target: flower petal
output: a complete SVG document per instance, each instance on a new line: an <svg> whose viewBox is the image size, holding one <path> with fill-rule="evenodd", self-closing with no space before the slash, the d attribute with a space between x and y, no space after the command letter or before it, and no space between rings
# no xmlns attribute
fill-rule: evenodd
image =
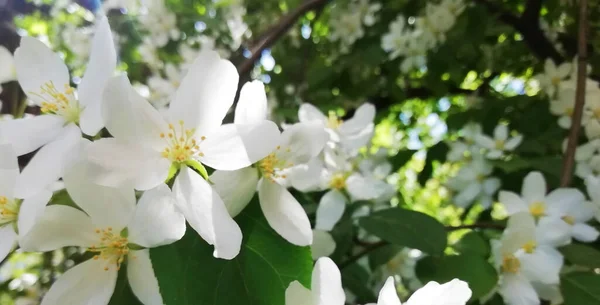
<svg viewBox="0 0 600 305"><path fill-rule="evenodd" d="M471 297L472 293L467 283L454 278L452 281L440 285L438 282L429 282L423 287L418 290L411 296L406 305L432 304L441 305L464 305Z"/></svg>
<svg viewBox="0 0 600 305"><path fill-rule="evenodd" d="M127 266L127 273L129 284L135 296L145 305L163 305L164 303L160 291L158 281L155 275L149 254L149 250L145 249L146 250L132 251L129 255Z"/></svg>
<svg viewBox="0 0 600 305"><path fill-rule="evenodd" d="M81 115L80 124L82 130L85 134L93 136L99 132L104 125L101 110L102 95L108 80L113 74L116 67L117 57L112 34L106 16L98 19L94 37L91 44L91 52L85 73L78 88L79 103L85 107Z"/></svg>
<svg viewBox="0 0 600 305"><path fill-rule="evenodd" d="M526 203L528 204L539 201L543 202L547 191L545 179L540 172L530 172L525 178L522 187L522 196Z"/></svg>
<svg viewBox="0 0 600 305"><path fill-rule="evenodd" d="M312 298L312 292L297 281L293 281L288 287L285 292L285 305L313 305Z"/></svg>
<svg viewBox="0 0 600 305"><path fill-rule="evenodd" d="M236 257L240 250L242 239L242 232L237 224L228 213L222 200L216 192L199 174L188 168L182 168L175 181L173 188L173 192L176 196L177 200L177 205L189 223L207 243L215 246L214 256L218 258L228 259L232 259Z"/></svg>
<svg viewBox="0 0 600 305"><path fill-rule="evenodd" d="M387 279L383 287L380 291L378 297L377 305L401 305L397 292L395 284L394 277L390 275Z"/></svg>
<svg viewBox="0 0 600 305"><path fill-rule="evenodd" d="M38 219L43 215L45 208L52 196L52 191L44 190L39 193L31 197L26 198L21 204L20 209L19 207L18 222L17 220L19 234L22 236L28 233L31 228L36 224Z"/></svg>
<svg viewBox="0 0 600 305"><path fill-rule="evenodd" d="M598 239L599 233L597 229L589 225L581 223L576 223L578 224L573 225L572 232L572 236L579 241L584 242L592 242Z"/></svg>
<svg viewBox="0 0 600 305"><path fill-rule="evenodd" d="M287 128L281 135L281 148L290 149L290 154L286 160L296 165L309 162L313 158L317 156L323 149L329 138L327 133L321 125L316 123L297 123Z"/></svg>
<svg viewBox="0 0 600 305"><path fill-rule="evenodd" d="M521 262L521 270L526 277L532 281L538 281L547 284L559 284L559 272L563 265L563 258L561 253L553 247L545 246L538 246L532 254L525 253L518 258Z"/></svg>
<svg viewBox="0 0 600 305"><path fill-rule="evenodd" d="M310 222L306 213L300 204L287 189L278 184L265 179L261 179L258 187L260 205L269 225L281 236L291 243L300 246L306 246L312 244L312 231Z"/></svg>
<svg viewBox="0 0 600 305"><path fill-rule="evenodd" d="M542 217L538 222L536 229L536 242L539 244L550 245L556 247L563 246L571 242L571 233L572 229L571 226L561 219L552 217Z"/></svg>
<svg viewBox="0 0 600 305"><path fill-rule="evenodd" d="M357 200L372 200L377 198L387 193L390 185L383 181L372 178L368 178L357 174L354 174L346 179L347 186L346 188L352 199Z"/></svg>
<svg viewBox="0 0 600 305"><path fill-rule="evenodd" d="M18 157L31 152L53 140L61 133L65 121L60 116L52 115L41 115L34 117L10 120L4 120L0 121L0 135L3 142L11 144Z"/></svg>
<svg viewBox="0 0 600 305"><path fill-rule="evenodd" d="M524 211L528 211L528 205L522 200L520 196L512 192L506 191L500 191L498 199L501 204L503 204L508 214L511 215Z"/></svg>
<svg viewBox="0 0 600 305"><path fill-rule="evenodd" d="M182 238L186 230L186 225L184 215L176 208L176 199L167 185L163 184L144 192L137 205L132 218L128 226L129 240L134 243L149 248L170 244Z"/></svg>
<svg viewBox="0 0 600 305"><path fill-rule="evenodd" d="M554 190L547 195L545 200L547 211L546 209L546 213L552 216L560 217L568 215L573 206L580 206L584 202L585 198L584 194L576 188L560 188Z"/></svg>
<svg viewBox="0 0 600 305"><path fill-rule="evenodd" d="M498 125L497 125L494 130L494 138L495 140L506 141L508 137L508 128L506 125L502 124Z"/></svg>
<svg viewBox="0 0 600 305"><path fill-rule="evenodd" d="M508 150L513 150L519 145L520 145L523 139L523 136L521 135L517 135L507 140L504 146L505 149Z"/></svg>
<svg viewBox="0 0 600 305"><path fill-rule="evenodd" d="M0 84L16 80L16 71L14 65L14 61L13 54L7 49L3 46L0 46L0 62L4 63L0 69Z"/></svg>
<svg viewBox="0 0 600 305"><path fill-rule="evenodd" d="M321 199L318 206L316 214L316 223L315 228L321 230L327 231L331 231L343 215L346 206L347 200L345 196L340 192L336 190L333 190L326 193Z"/></svg>
<svg viewBox="0 0 600 305"><path fill-rule="evenodd" d="M105 260L101 259L96 260L90 259L70 269L61 276L57 280L43 298L41 305L58 305L75 304L104 305L108 303L114 291L118 273L116 266L105 271L104 269L107 263Z"/></svg>
<svg viewBox="0 0 600 305"><path fill-rule="evenodd" d="M85 160L75 163L65 174L63 178L66 188L70 196L79 207L90 216L95 225L101 227L112 227L119 231L126 227L133 214L135 207L135 194L134 189L126 186L114 187L108 187L97 184L93 182L88 174L88 168L89 164Z"/></svg>
<svg viewBox="0 0 600 305"><path fill-rule="evenodd" d="M199 144L201 151L205 155L199 158L202 163L219 170L235 170L249 166L254 163L265 157L275 149L278 143L280 136L279 130L273 122L269 121L260 121L262 122L250 124L227 124L215 129L213 133L207 135L206 140Z"/></svg>
<svg viewBox="0 0 600 305"><path fill-rule="evenodd" d="M42 99L32 93L40 93L43 85L52 83L56 88L60 90L66 85L70 85L69 73L68 68L58 54L55 53L39 40L31 37L22 37L20 45L15 51L14 58L18 81L24 92L37 104L41 104Z"/></svg>
<svg viewBox="0 0 600 305"><path fill-rule="evenodd" d="M344 305L346 297L342 287L340 271L333 261L327 257L321 257L316 263L312 275L312 284L313 300L315 305Z"/></svg>
<svg viewBox="0 0 600 305"><path fill-rule="evenodd" d="M339 127L339 132L343 135L350 135L359 133L373 124L373 121L375 117L376 110L373 104L367 103L363 103L355 112L354 116L350 119L342 123Z"/></svg>
<svg viewBox="0 0 600 305"><path fill-rule="evenodd" d="M9 198L13 198L18 175L19 175L19 167L17 157L11 145L9 144L0 144L0 195Z"/></svg>
<svg viewBox="0 0 600 305"><path fill-rule="evenodd" d="M210 176L210 180L214 183L213 187L222 199L231 217L235 217L246 207L253 197L256 192L259 178L257 169L252 167L247 167L234 171L216 171Z"/></svg>
<svg viewBox="0 0 600 305"><path fill-rule="evenodd" d="M132 186L136 189L141 190L151 189L164 182L168 176L171 163L168 159L162 157L160 153L142 146L133 144L124 144L113 138L104 138L90 144L86 150L89 161L93 164L88 167L88 173L96 183L107 186L115 187L123 184Z"/></svg>
<svg viewBox="0 0 600 305"><path fill-rule="evenodd" d="M317 121L324 124L327 120L327 117L317 108L311 104L305 103L303 103L300 107L298 113L298 118L300 122L310 122Z"/></svg>
<svg viewBox="0 0 600 305"><path fill-rule="evenodd" d="M60 205L52 205L46 207L42 215L28 233L20 238L19 242L22 249L26 251L51 251L62 247L69 246L89 247L100 240L95 232L96 228L92 222L91 218L80 210L68 206Z"/></svg>
<svg viewBox="0 0 600 305"><path fill-rule="evenodd" d="M240 96L235 111L235 116L234 123L239 124L257 123L267 119L268 115L267 98L263 83L257 80L251 82L247 82L242 88L240 92Z"/></svg>
<svg viewBox="0 0 600 305"><path fill-rule="evenodd" d="M0 262L2 262L8 255L14 247L16 243L17 239L17 235L12 226L10 225L6 225L1 227L0 228Z"/></svg>
<svg viewBox="0 0 600 305"><path fill-rule="evenodd" d="M199 132L205 134L209 133L215 128L221 125L222 121L233 102L237 90L239 78L236 68L231 62L225 59L221 59L217 52L210 50L200 51L199 56L190 67L180 86L175 94L174 100L170 103L169 114L171 119L174 123L182 119L187 126L194 128Z"/></svg>
<svg viewBox="0 0 600 305"><path fill-rule="evenodd" d="M540 305L540 300L536 292L528 279L524 276L520 274L512 275L514 274L505 274L501 283L499 290L500 295L502 296L506 304L523 305Z"/></svg>
<svg viewBox="0 0 600 305"><path fill-rule="evenodd" d="M81 136L81 131L76 125L70 124L64 128L61 134L53 141L41 148L34 156L22 172L17 181L16 197L21 198L26 198L34 195L46 188L63 176L65 170L70 166L73 159L77 158L81 151L84 141Z"/></svg>
<svg viewBox="0 0 600 305"><path fill-rule="evenodd" d="M336 243L332 236L329 232L315 229L313 232L313 242L311 246L311 251L313 260L317 260L321 257L325 257L330 256L334 252L336 247Z"/></svg>
<svg viewBox="0 0 600 305"><path fill-rule="evenodd" d="M494 139L493 139L488 136L481 134L475 136L475 142L480 146L487 149L492 149L495 147L495 143Z"/></svg>

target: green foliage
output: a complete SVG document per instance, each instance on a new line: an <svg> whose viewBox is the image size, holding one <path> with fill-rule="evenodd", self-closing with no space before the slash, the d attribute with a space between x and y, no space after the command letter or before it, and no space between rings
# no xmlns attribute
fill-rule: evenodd
<svg viewBox="0 0 600 305"><path fill-rule="evenodd" d="M174 244L157 248L151 250L151 257L165 305L223 305L238 304L243 299L244 304L261 305L283 305L285 290L292 281L299 280L305 287L310 287L310 277L312 270L312 261L309 248L291 245L270 228L260 209L256 196L244 211L235 218L243 232L244 238L240 254L232 260L221 260L213 257L213 248L200 238L196 232L189 227L183 239Z"/></svg>
<svg viewBox="0 0 600 305"><path fill-rule="evenodd" d="M480 256L485 258L490 255L490 246L488 242L484 238L481 234L475 231L471 231L463 236L457 243L453 245L453 248L462 254L471 254Z"/></svg>
<svg viewBox="0 0 600 305"><path fill-rule="evenodd" d="M590 246L581 244L571 244L561 248L560 251L564 256L566 260L575 265L577 265L592 268L600 268L600 251Z"/></svg>
<svg viewBox="0 0 600 305"><path fill-rule="evenodd" d="M589 305L596 305L600 304L600 290L597 288L600 287L600 275L591 273L578 273L572 273L565 275L561 278L561 292L563 293L564 301L564 305L580 305L584 304Z"/></svg>
<svg viewBox="0 0 600 305"><path fill-rule="evenodd" d="M393 208L375 212L370 215L360 219L359 225L370 233L390 243L401 246L417 249L430 254L441 254L446 247L447 241L447 235L444 226L432 217L422 213L399 208Z"/></svg>

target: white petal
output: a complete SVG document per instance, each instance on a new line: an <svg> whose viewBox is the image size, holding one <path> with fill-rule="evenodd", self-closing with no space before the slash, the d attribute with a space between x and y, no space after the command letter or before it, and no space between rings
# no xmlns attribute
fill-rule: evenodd
<svg viewBox="0 0 600 305"><path fill-rule="evenodd" d="M327 122L327 118L321 111L311 104L305 103L303 103L300 107L298 113L298 118L300 122L311 122L315 121L323 123Z"/></svg>
<svg viewBox="0 0 600 305"><path fill-rule="evenodd" d="M17 198L26 198L35 194L46 188L63 176L64 172L71 164L72 160L78 156L81 151L82 139L80 130L75 124L70 124L64 128L62 133L53 141L41 148L30 161L18 178L16 194Z"/></svg>
<svg viewBox="0 0 600 305"><path fill-rule="evenodd" d="M556 247L565 245L571 242L571 233L572 229L570 225L561 219L552 217L542 217L538 222L536 230L536 239L538 244L550 245Z"/></svg>
<svg viewBox="0 0 600 305"><path fill-rule="evenodd" d="M508 214L511 215L515 214L519 212L528 211L528 205L522 200L520 196L512 192L504 191L500 191L498 199L501 204L503 204Z"/></svg>
<svg viewBox="0 0 600 305"><path fill-rule="evenodd" d="M472 293L467 283L454 278L452 281L445 283L441 285L436 282L428 282L425 286L414 293L407 302L407 305L432 304L441 305L464 305L471 297Z"/></svg>
<svg viewBox="0 0 600 305"><path fill-rule="evenodd" d="M0 84L11 81L16 80L16 73L14 65L14 59L12 54L9 50L2 46L0 46L0 62L2 62L2 66L0 69Z"/></svg>
<svg viewBox="0 0 600 305"><path fill-rule="evenodd" d="M97 305L107 305L114 291L118 273L116 266L105 271L106 261L102 259L96 260L91 259L70 269L61 276L57 280L43 298L41 305L61 305L74 304Z"/></svg>
<svg viewBox="0 0 600 305"><path fill-rule="evenodd" d="M281 145L282 149L290 149L290 154L287 160L294 164L301 164L309 162L313 158L317 156L323 149L328 139L327 133L322 125L314 123L299 123L291 126L285 130L281 135Z"/></svg>
<svg viewBox="0 0 600 305"><path fill-rule="evenodd" d="M312 284L311 286L313 294L313 300L315 305L344 305L346 297L342 287L340 271L333 261L326 257L321 257L316 263L312 275Z"/></svg>
<svg viewBox="0 0 600 305"><path fill-rule="evenodd" d="M117 59L116 51L114 45L113 38L107 18L105 16L98 19L94 37L91 44L91 51L88 64L84 75L78 88L78 97L81 104L85 107L80 120L81 129L85 133L92 136L98 133L104 125L101 113L101 105L103 92L108 80L113 74L116 67Z"/></svg>
<svg viewBox="0 0 600 305"><path fill-rule="evenodd" d="M350 151L354 151L366 145L368 145L372 138L374 133L374 124L371 124L357 134L349 135L340 135L340 141L342 145L346 150Z"/></svg>
<svg viewBox="0 0 600 305"><path fill-rule="evenodd" d="M293 281L288 287L285 292L285 305L313 305L312 298L312 292L297 281Z"/></svg>
<svg viewBox="0 0 600 305"><path fill-rule="evenodd" d="M496 160L501 158L504 154L504 153L502 150L492 149L486 155L487 158L492 160Z"/></svg>
<svg viewBox="0 0 600 305"><path fill-rule="evenodd" d="M502 124L499 125L498 124L494 130L494 139L497 140L506 141L508 137L508 128L506 125Z"/></svg>
<svg viewBox="0 0 600 305"><path fill-rule="evenodd" d="M398 297L394 279L391 275L386 281L382 289L380 290L378 298L377 305L402 305Z"/></svg>
<svg viewBox="0 0 600 305"><path fill-rule="evenodd" d="M51 251L62 247L69 246L89 247L99 241L98 237L95 232L96 228L92 222L91 218L80 210L68 206L58 205L51 205L46 208L42 216L38 218L37 222L26 235L22 236L19 241L21 248L27 251Z"/></svg>
<svg viewBox="0 0 600 305"><path fill-rule="evenodd" d="M346 206L347 200L345 196L341 192L333 190L326 193L321 199L318 206L316 214L316 223L315 228L321 230L327 231L331 231L343 215Z"/></svg>
<svg viewBox="0 0 600 305"><path fill-rule="evenodd" d="M28 233L31 228L36 224L38 219L43 215L45 208L52 196L52 192L44 190L39 193L31 197L24 199L19 209L18 220L18 230L20 235L22 236Z"/></svg>
<svg viewBox="0 0 600 305"><path fill-rule="evenodd" d="M108 187L97 184L92 181L88 173L88 168L89 164L85 161L80 161L71 167L65 174L63 178L66 188L70 196L79 207L90 216L95 225L101 227L112 227L118 230L125 228L129 222L136 206L135 203L136 200L133 188L125 186L115 187Z"/></svg>
<svg viewBox="0 0 600 305"><path fill-rule="evenodd" d="M216 171L210 176L210 180L214 183L213 187L217 192L223 201L230 215L233 217L237 216L247 205L249 203L256 192L259 178L257 169L252 167L248 167L234 171Z"/></svg>
<svg viewBox="0 0 600 305"><path fill-rule="evenodd" d="M359 133L363 130L368 128L373 122L375 115L376 110L373 104L365 103L358 108L352 118L342 123L339 127L340 133L344 135L355 134Z"/></svg>
<svg viewBox="0 0 600 305"><path fill-rule="evenodd" d="M199 144L202 152L204 156L199 158L201 162L215 169L224 170L235 170L249 166L254 163L265 157L274 150L278 143L280 134L277 126L272 121L262 121L258 123L248 124L227 124L215 129L213 133L206 135L206 140Z"/></svg>
<svg viewBox="0 0 600 305"><path fill-rule="evenodd" d="M523 198L528 204L539 201L543 202L547 191L545 179L540 172L530 172L525 178L523 184L521 193Z"/></svg>
<svg viewBox="0 0 600 305"><path fill-rule="evenodd" d="M132 251L129 255L127 265L127 274L130 286L135 296L145 305L164 305L160 291L158 281L155 275L149 254L149 250L145 249L146 250Z"/></svg>
<svg viewBox="0 0 600 305"><path fill-rule="evenodd" d="M563 298L560 289L559 285L549 285L537 282L533 282L532 284L535 290L541 299L550 301L550 304L563 304Z"/></svg>
<svg viewBox="0 0 600 305"><path fill-rule="evenodd" d="M2 262L8 255L15 245L17 240L17 235L13 229L12 225L7 225L0 227L0 262Z"/></svg>
<svg viewBox="0 0 600 305"><path fill-rule="evenodd" d="M482 190L482 184L478 183L471 183L464 189L458 193L454 199L455 200L455 204L462 208L469 206L477 197L481 192Z"/></svg>
<svg viewBox="0 0 600 305"><path fill-rule="evenodd" d="M518 250L522 248L525 244L536 240L535 231L535 221L532 215L527 212L521 212L513 215L509 218L507 226L502 237L501 254L513 254Z"/></svg>
<svg viewBox="0 0 600 305"><path fill-rule="evenodd" d="M9 144L0 144L0 194L5 197L9 198L13 198L18 175L19 175L19 167L17 157L11 145Z"/></svg>
<svg viewBox="0 0 600 305"><path fill-rule="evenodd" d="M257 123L267 119L268 114L267 99L263 83L257 80L251 82L247 82L242 88L240 92L240 96L235 111L235 116L234 123L239 124Z"/></svg>
<svg viewBox="0 0 600 305"><path fill-rule="evenodd" d="M291 186L300 191L305 192L316 189L320 188L321 180L314 178L320 176L323 169L323 165L317 158L313 158L312 160L305 164L301 164L290 168L287 171L287 175L289 179Z"/></svg>
<svg viewBox="0 0 600 305"><path fill-rule="evenodd" d="M595 177L591 176L585 179L586 189L588 194L594 202L600 203L600 177Z"/></svg>
<svg viewBox="0 0 600 305"><path fill-rule="evenodd" d="M523 136L521 135L517 135L507 140L504 146L505 149L508 150L513 150L522 142L523 138Z"/></svg>
<svg viewBox="0 0 600 305"><path fill-rule="evenodd" d="M545 201L547 209L546 213L553 216L560 217L568 215L569 210L571 210L573 206L580 206L584 202L585 198L584 194L576 188L559 188L549 193L546 198Z"/></svg>
<svg viewBox="0 0 600 305"><path fill-rule="evenodd" d="M336 243L332 236L329 232L315 229L313 232L313 242L311 246L311 251L313 260L316 260L321 257L325 257L329 256L334 252L336 247Z"/></svg>
<svg viewBox="0 0 600 305"><path fill-rule="evenodd" d="M173 192L177 198L177 205L189 223L207 243L215 246L214 256L218 258L229 259L236 257L240 250L242 239L242 232L237 224L228 213L223 202L216 192L199 174L188 168L182 168L175 181L173 188Z"/></svg>
<svg viewBox="0 0 600 305"><path fill-rule="evenodd" d="M540 305L540 300L536 292L528 279L527 279L522 275L515 275L509 274L504 276L502 283L499 289L499 292L502 296L506 304L517 305Z"/></svg>
<svg viewBox="0 0 600 305"><path fill-rule="evenodd" d="M306 246L312 244L312 232L310 222L306 213L300 204L287 189L278 184L265 179L260 179L258 188L260 205L269 225L279 234L288 241L293 244L300 246Z"/></svg>
<svg viewBox="0 0 600 305"><path fill-rule="evenodd" d="M173 122L183 120L187 126L191 127L202 133L209 133L215 128L221 125L222 121L233 102L237 89L239 78L236 68L231 62L225 59L221 59L215 51L209 50L201 52L188 71L177 91L173 100L170 105L169 113Z"/></svg>
<svg viewBox="0 0 600 305"><path fill-rule="evenodd" d="M131 85L126 75L120 75L108 80L106 87L103 93L103 100L101 104L101 110L107 130L116 138L121 142L130 143L138 143L152 148L161 152L165 145L164 140L160 138L160 134L168 130L168 125L159 112L154 108L142 97L135 90Z"/></svg>
<svg viewBox="0 0 600 305"><path fill-rule="evenodd" d="M182 238L186 230L185 218L176 207L176 200L167 185L162 184L157 187L144 192L137 205L132 219L128 226L129 236L129 240L133 243L150 248L170 244Z"/></svg>
<svg viewBox="0 0 600 305"><path fill-rule="evenodd" d="M584 242L591 242L595 241L598 237L599 233L595 228L591 226L586 224L578 223L573 226L572 231L572 236L579 241Z"/></svg>
<svg viewBox="0 0 600 305"><path fill-rule="evenodd" d="M354 174L346 179L347 186L346 188L352 199L357 200L372 200L377 198L385 194L388 190L390 185L383 181L372 178L368 178L357 174Z"/></svg>
<svg viewBox="0 0 600 305"><path fill-rule="evenodd" d="M547 284L559 284L559 272L563 264L563 257L555 248L544 246L538 246L532 254L525 253L518 258L521 262L521 270L527 278L533 281L538 281Z"/></svg>
<svg viewBox="0 0 600 305"><path fill-rule="evenodd" d="M495 147L495 141L491 138L485 135L481 134L475 136L475 142L480 146L484 148L491 149Z"/></svg>
<svg viewBox="0 0 600 305"><path fill-rule="evenodd" d="M43 85L51 83L60 91L64 86L70 84L69 73L67 68L62 59L45 45L37 39L30 37L22 37L20 45L16 50L14 55L16 72L19 83L28 97L39 104L41 101L34 93L40 93Z"/></svg>
<svg viewBox="0 0 600 305"><path fill-rule="evenodd" d="M4 142L12 145L18 157L19 156L29 153L35 150L53 140L61 133L65 122L62 117L54 115L42 115L34 117L10 120L4 120L0 121L0 133Z"/></svg>
<svg viewBox="0 0 600 305"><path fill-rule="evenodd" d="M171 163L168 159L162 157L160 153L148 148L133 144L132 145L119 143L115 138L105 138L91 143L87 149L87 155L90 162L94 164L88 167L88 172L94 181L102 185L115 187L121 185L128 185L140 190L145 190L150 189L164 182L168 176Z"/></svg>

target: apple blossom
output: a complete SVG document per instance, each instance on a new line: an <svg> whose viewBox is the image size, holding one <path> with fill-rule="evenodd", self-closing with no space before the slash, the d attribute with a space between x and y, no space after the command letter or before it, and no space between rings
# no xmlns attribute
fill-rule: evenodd
<svg viewBox="0 0 600 305"><path fill-rule="evenodd" d="M512 151L521 143L523 138L520 134L509 138L509 131L507 126L503 124L498 124L494 130L494 137L492 138L486 135L482 134L476 136L475 141L483 148L487 149L486 157L490 159L498 159L502 157L506 151Z"/></svg>
<svg viewBox="0 0 600 305"><path fill-rule="evenodd" d="M297 281L290 283L285 293L285 305L345 305L346 297L342 287L341 276L339 269L332 260L326 257L323 257L317 260L312 273L311 291Z"/></svg>
<svg viewBox="0 0 600 305"><path fill-rule="evenodd" d="M17 79L13 56L9 50L2 46L0 46L0 84L15 80Z"/></svg>
<svg viewBox="0 0 600 305"><path fill-rule="evenodd" d="M411 297L406 301L405 305L463 305L467 303L471 297L472 293L467 283L454 278L452 281L442 284L433 281L428 283L424 286L413 293ZM394 278L389 276L379 294L377 304L372 303L368 305L402 305L397 294Z"/></svg>

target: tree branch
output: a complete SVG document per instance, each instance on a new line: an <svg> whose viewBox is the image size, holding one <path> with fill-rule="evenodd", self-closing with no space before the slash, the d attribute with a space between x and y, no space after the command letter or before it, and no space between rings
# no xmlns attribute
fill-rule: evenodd
<svg viewBox="0 0 600 305"><path fill-rule="evenodd" d="M296 8L295 10L279 19L279 21L268 29L256 42L253 46L249 48L251 55L238 66L238 72L240 75L244 75L250 71L256 61L260 58L262 51L269 47L286 33L295 23L303 15L310 11L319 9L325 6L329 0L311 0L305 2Z"/></svg>
<svg viewBox="0 0 600 305"><path fill-rule="evenodd" d="M578 55L577 82L575 98L575 103L571 126L568 138L568 143L563 162L561 177L561 187L565 187L569 186L572 178L574 163L574 158L580 130L583 107L585 103L585 97L587 74L587 46L588 16L588 5L587 0L579 0L579 17L578 40Z"/></svg>

